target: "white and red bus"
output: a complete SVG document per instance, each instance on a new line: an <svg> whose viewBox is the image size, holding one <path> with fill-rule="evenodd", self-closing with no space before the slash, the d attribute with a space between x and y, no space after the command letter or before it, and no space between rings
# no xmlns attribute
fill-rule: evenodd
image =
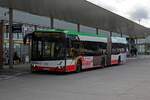
<svg viewBox="0 0 150 100"><path fill-rule="evenodd" d="M102 37L95 34L89 33L85 33L67 30L54 29L50 29L46 30L38 30L24 37L25 42L28 37L32 40L31 65L31 70L34 71L45 71L64 72L80 72L80 71L85 69L92 68L107 66L107 39L106 37ZM114 38L112 38L112 45L116 50L116 46L118 48L116 53L113 52L114 49L112 49L111 63L114 64L121 64L121 62L125 62L125 50L121 50L126 47L125 46L126 42L122 43L122 41L119 41ZM117 38L120 39L122 38ZM114 41L116 40L117 42Z"/></svg>
<svg viewBox="0 0 150 100"><path fill-rule="evenodd" d="M126 38L120 37L111 37L112 44L112 48L111 51L112 49L111 54L111 65L118 64L122 64L126 62L127 56L127 50L126 52L127 48L127 42Z"/></svg>

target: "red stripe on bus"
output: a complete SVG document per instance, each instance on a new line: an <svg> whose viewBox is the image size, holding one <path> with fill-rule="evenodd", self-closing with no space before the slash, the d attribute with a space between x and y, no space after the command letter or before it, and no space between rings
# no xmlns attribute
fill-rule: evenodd
<svg viewBox="0 0 150 100"><path fill-rule="evenodd" d="M74 65L68 65L67 67L66 65L66 70L67 72L71 72L76 71L76 66Z"/></svg>
<svg viewBox="0 0 150 100"><path fill-rule="evenodd" d="M60 68L52 67L47 67L38 66L31 68L35 71L45 71L58 72L65 72L64 68Z"/></svg>
<svg viewBox="0 0 150 100"><path fill-rule="evenodd" d="M118 60L112 60L111 62L112 66L114 64L119 64Z"/></svg>

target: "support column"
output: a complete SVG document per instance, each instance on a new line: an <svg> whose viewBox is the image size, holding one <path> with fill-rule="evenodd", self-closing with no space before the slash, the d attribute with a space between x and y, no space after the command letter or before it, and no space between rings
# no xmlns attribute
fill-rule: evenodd
<svg viewBox="0 0 150 100"><path fill-rule="evenodd" d="M110 66L111 64L111 55L112 45L112 41L111 36L112 38L112 32L110 32L110 34L108 36L107 49L107 65Z"/></svg>
<svg viewBox="0 0 150 100"><path fill-rule="evenodd" d="M12 69L13 69L13 58L14 50L13 37L12 27L13 23L13 9L11 8L9 8L9 68Z"/></svg>
<svg viewBox="0 0 150 100"><path fill-rule="evenodd" d="M123 33L121 32L120 36L123 37Z"/></svg>
<svg viewBox="0 0 150 100"><path fill-rule="evenodd" d="M98 35L99 32L97 31L100 29L96 28L96 34Z"/></svg>
<svg viewBox="0 0 150 100"><path fill-rule="evenodd" d="M131 55L132 43L132 39L133 38L129 37L129 45L128 43L129 47L129 50L128 50L130 58L132 55Z"/></svg>
<svg viewBox="0 0 150 100"><path fill-rule="evenodd" d="M138 48L139 50L138 46L139 48L138 42L138 38L136 37L135 39L135 43L137 51L137 56L138 54Z"/></svg>
<svg viewBox="0 0 150 100"><path fill-rule="evenodd" d="M138 45L138 38L135 38L135 42L137 48Z"/></svg>
<svg viewBox="0 0 150 100"><path fill-rule="evenodd" d="M148 54L147 53L147 47L148 45L145 40L144 47L145 51L144 49L144 55ZM145 38L146 40L146 37Z"/></svg>
<svg viewBox="0 0 150 100"><path fill-rule="evenodd" d="M4 22L3 19L0 23L0 70L3 69L3 37L4 29L3 31L4 27Z"/></svg>
<svg viewBox="0 0 150 100"><path fill-rule="evenodd" d="M80 24L77 24L77 31L80 32Z"/></svg>
<svg viewBox="0 0 150 100"><path fill-rule="evenodd" d="M36 32L37 28L37 25L34 25L34 29Z"/></svg>
<svg viewBox="0 0 150 100"><path fill-rule="evenodd" d="M53 29L54 29L54 18L52 17L50 17L50 28Z"/></svg>

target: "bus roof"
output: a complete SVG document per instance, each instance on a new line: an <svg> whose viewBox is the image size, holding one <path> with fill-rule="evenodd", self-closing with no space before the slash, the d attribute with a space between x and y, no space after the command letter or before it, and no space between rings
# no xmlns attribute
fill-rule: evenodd
<svg viewBox="0 0 150 100"><path fill-rule="evenodd" d="M73 30L66 30L66 29L42 29L42 30L36 30L35 32L47 32L48 34L49 32L58 32L58 33L73 34L73 35L82 35L82 36L94 36L94 37L100 37L100 36L95 33L95 34L94 33L87 33L87 32L78 32ZM105 38L107 38L106 36ZM101 37L102 37L102 36Z"/></svg>
<svg viewBox="0 0 150 100"><path fill-rule="evenodd" d="M79 32L72 30L58 29L44 29L40 30L33 31L36 32L50 33L54 32L63 33L67 34L78 35L78 36L81 41L85 41L98 42L102 42L107 43L107 37L106 36L102 36L92 33ZM112 37L111 40L112 38L112 43L118 43L127 44L127 42L126 38L120 37Z"/></svg>
<svg viewBox="0 0 150 100"><path fill-rule="evenodd" d="M38 30L34 32L41 32L50 33L55 32L68 34L77 35L81 41L85 41L98 42L102 42L107 43L107 37L102 36L98 35L95 33L96 34L92 33L78 32L73 30L69 30L59 29L46 29L42 30Z"/></svg>

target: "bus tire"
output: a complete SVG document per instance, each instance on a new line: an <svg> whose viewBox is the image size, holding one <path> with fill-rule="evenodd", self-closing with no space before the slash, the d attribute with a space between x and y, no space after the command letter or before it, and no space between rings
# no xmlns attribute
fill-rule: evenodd
<svg viewBox="0 0 150 100"><path fill-rule="evenodd" d="M102 57L101 63L102 67L103 67L107 66L105 64L105 57Z"/></svg>
<svg viewBox="0 0 150 100"><path fill-rule="evenodd" d="M118 60L118 64L121 64L121 57L119 56Z"/></svg>
<svg viewBox="0 0 150 100"><path fill-rule="evenodd" d="M76 72L78 73L82 71L82 64L81 60L78 60L76 65L77 69L76 67Z"/></svg>

